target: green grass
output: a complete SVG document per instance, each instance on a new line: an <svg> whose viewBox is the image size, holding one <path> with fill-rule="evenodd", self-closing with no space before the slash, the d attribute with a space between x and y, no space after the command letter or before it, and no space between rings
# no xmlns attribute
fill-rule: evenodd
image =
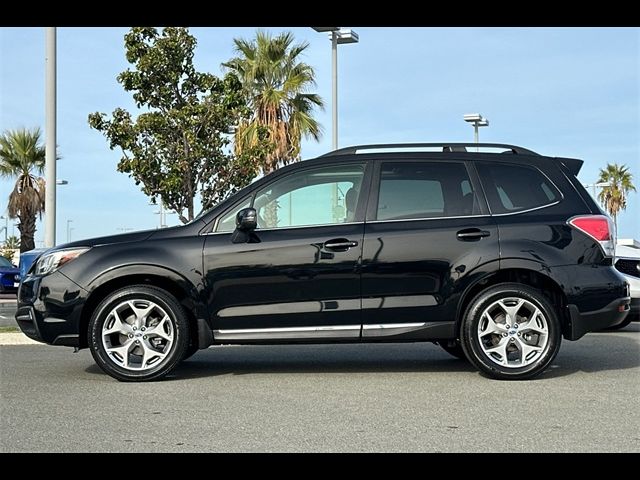
<svg viewBox="0 0 640 480"><path fill-rule="evenodd" d="M0 326L0 333L7 333L18 332L20 331L18 327L16 326Z"/></svg>

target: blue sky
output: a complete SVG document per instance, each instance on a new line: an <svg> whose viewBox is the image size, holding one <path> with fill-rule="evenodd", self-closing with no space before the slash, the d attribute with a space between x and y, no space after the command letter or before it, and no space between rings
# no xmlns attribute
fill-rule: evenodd
<svg viewBox="0 0 640 480"><path fill-rule="evenodd" d="M640 186L640 28L415 28L357 28L360 44L339 46L340 147L352 144L421 141L473 141L472 128L462 120L463 113L480 112L491 121L490 127L481 129L480 141L512 143L549 155L575 157L586 160L579 178L585 184L596 180L598 169L608 162L627 163ZM57 243L66 241L67 219L72 219L72 240L113 233L126 229L154 228L160 223L153 207L128 176L115 171L120 152L110 151L104 136L88 127L87 115L95 110L109 113L116 107L135 108L129 94L124 92L114 77L128 66L124 57L123 37L127 28L58 28L58 146L63 159L58 162L58 178L69 180L69 185L58 187ZM0 28L0 129L44 126L44 28ZM310 158L330 150L330 44L326 36L307 27L291 28L297 39L310 41L305 60L316 68L319 94L324 98L328 108L317 115L326 132L320 143L304 142L302 158ZM254 28L215 28L191 28L198 41L195 61L198 68L220 75L220 64L233 56L232 38L253 36ZM640 203L637 192L630 197L627 210L619 219L619 237L640 237ZM5 214L6 202L12 183L4 178L0 182L0 210ZM40 247L44 229L39 223L35 244ZM177 224L176 215L168 215L168 224Z"/></svg>

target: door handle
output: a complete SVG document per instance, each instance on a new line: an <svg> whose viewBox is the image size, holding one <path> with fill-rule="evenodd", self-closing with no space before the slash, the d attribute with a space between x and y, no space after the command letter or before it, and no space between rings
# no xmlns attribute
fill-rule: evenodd
<svg viewBox="0 0 640 480"><path fill-rule="evenodd" d="M490 231L483 230L476 228L471 228L469 229L465 229L457 232L456 236L459 240L466 241L471 241L478 240L482 238L490 236Z"/></svg>
<svg viewBox="0 0 640 480"><path fill-rule="evenodd" d="M323 244L323 247L328 250L341 251L346 251L351 248L358 246L358 242L342 238L334 239L327 241Z"/></svg>

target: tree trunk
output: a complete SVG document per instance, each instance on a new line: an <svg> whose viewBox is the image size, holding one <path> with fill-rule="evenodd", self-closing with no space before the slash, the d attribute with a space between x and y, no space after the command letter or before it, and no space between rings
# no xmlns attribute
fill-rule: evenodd
<svg viewBox="0 0 640 480"><path fill-rule="evenodd" d="M17 225L20 232L20 254L35 249L34 237L36 229L36 219L35 215L24 215L26 216L19 215L18 217L21 222Z"/></svg>

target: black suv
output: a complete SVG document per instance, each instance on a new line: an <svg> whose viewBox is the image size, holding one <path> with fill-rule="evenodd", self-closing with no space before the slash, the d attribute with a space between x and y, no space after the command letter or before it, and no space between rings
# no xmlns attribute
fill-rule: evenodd
<svg viewBox="0 0 640 480"><path fill-rule="evenodd" d="M499 379L526 379L539 374L554 360L562 339L577 340L587 332L619 324L628 313L630 287L612 265L614 242L612 224L576 178L582 160L545 157L520 147L495 144L405 144L350 147L285 167L259 180L184 226L74 242L51 249L38 258L21 284L16 319L26 336L51 344L90 349L97 364L109 375L128 382L160 378L198 350L216 344L433 341L455 356L468 359L482 372Z"/></svg>

